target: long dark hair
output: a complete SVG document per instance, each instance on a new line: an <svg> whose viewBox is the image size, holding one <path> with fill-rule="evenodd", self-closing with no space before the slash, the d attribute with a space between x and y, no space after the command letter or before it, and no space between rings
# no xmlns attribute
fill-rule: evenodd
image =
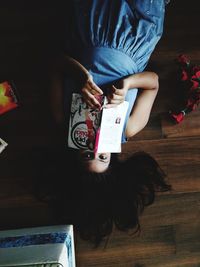
<svg viewBox="0 0 200 267"><path fill-rule="evenodd" d="M107 173L101 174L87 174L83 177L84 191L87 192L86 203L82 202L83 206L82 211L88 213L83 216L84 220L82 225L79 225L79 231L82 238L93 241L97 246L102 240L102 239L110 235L114 226L121 231L127 231L132 230L134 234L140 232L140 228L139 217L142 213L145 207L152 204L154 201L156 192L162 192L170 190L171 186L166 183L166 176L164 172L153 157L144 152L138 152L130 157L126 160L119 162Z"/></svg>
<svg viewBox="0 0 200 267"><path fill-rule="evenodd" d="M116 153L112 157L111 166L105 173L95 173L87 172L79 168L72 168L77 164L69 165L66 169L66 162L63 170L60 164L59 169L63 174L61 181L57 187L53 186L51 193L50 203L56 212L56 217L59 218L59 223L72 223L82 239L90 241L97 247L102 241L107 239L112 232L113 227L121 231L131 231L135 234L140 232L140 225L139 218L145 207L151 205L154 201L157 192L169 191L171 187L166 181L166 175L157 162L152 156L145 152L139 152L132 155L127 159L122 161L118 160ZM76 159L72 157L73 161ZM58 171L56 175L58 178Z"/></svg>

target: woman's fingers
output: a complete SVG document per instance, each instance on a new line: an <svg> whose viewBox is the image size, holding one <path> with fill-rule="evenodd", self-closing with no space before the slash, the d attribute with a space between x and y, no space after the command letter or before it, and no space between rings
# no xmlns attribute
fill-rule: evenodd
<svg viewBox="0 0 200 267"><path fill-rule="evenodd" d="M118 105L124 102L124 100L117 100L111 99L113 100L109 101L109 104L114 104Z"/></svg>
<svg viewBox="0 0 200 267"><path fill-rule="evenodd" d="M101 108L101 104L99 102L96 97L103 94L103 91L91 80L93 79L89 79L86 83L82 89L82 93L84 100L87 104L89 107L94 108Z"/></svg>
<svg viewBox="0 0 200 267"><path fill-rule="evenodd" d="M97 94L101 94L99 95L103 94L103 92L93 81L89 80L88 82L89 88L91 92L93 95Z"/></svg>
<svg viewBox="0 0 200 267"><path fill-rule="evenodd" d="M89 99L88 99L85 101L88 106L93 109L97 109L97 106L93 104L93 102Z"/></svg>
<svg viewBox="0 0 200 267"><path fill-rule="evenodd" d="M107 104L102 107L107 108L111 108L116 106L124 102L124 99L118 100L111 99Z"/></svg>
<svg viewBox="0 0 200 267"><path fill-rule="evenodd" d="M107 104L102 107L104 108L112 108L117 106L117 104Z"/></svg>
<svg viewBox="0 0 200 267"><path fill-rule="evenodd" d="M97 95L95 94L102 95L103 93L103 92L98 86L93 83L89 82L87 82L82 89L82 91L83 93L88 92L89 92L93 95Z"/></svg>
<svg viewBox="0 0 200 267"><path fill-rule="evenodd" d="M81 88L83 98L86 104L91 108L98 109L96 108L101 108L101 105L99 101L98 102L98 97L101 95L103 95L103 91L97 86L93 80L92 74L88 73L88 78L82 89Z"/></svg>
<svg viewBox="0 0 200 267"><path fill-rule="evenodd" d="M112 96L108 96L108 98L111 102L112 100L123 101L124 100L124 96L113 94Z"/></svg>
<svg viewBox="0 0 200 267"><path fill-rule="evenodd" d="M112 88L112 93L116 95L122 96L126 97L125 96L127 92L126 88L117 89L113 84L111 88Z"/></svg>
<svg viewBox="0 0 200 267"><path fill-rule="evenodd" d="M109 104L119 104L123 102L124 102L125 99L124 96L121 96L114 94L112 96L108 96L108 100Z"/></svg>
<svg viewBox="0 0 200 267"><path fill-rule="evenodd" d="M86 103L90 108L95 109L99 108L98 104L95 104L92 99L87 99L89 98L85 99L84 99Z"/></svg>
<svg viewBox="0 0 200 267"><path fill-rule="evenodd" d="M92 103L96 108L100 108L101 106L101 105L97 99L96 100L95 96L92 96L89 98Z"/></svg>
<svg viewBox="0 0 200 267"><path fill-rule="evenodd" d="M127 87L123 84L122 83L120 89L119 89L114 85L113 84L110 88L110 92L108 94L108 104L105 105L106 108L110 108L120 104L125 101L125 98L127 93L128 87Z"/></svg>
<svg viewBox="0 0 200 267"><path fill-rule="evenodd" d="M115 89L114 93L115 95L124 96L125 95L125 91L122 89Z"/></svg>
<svg viewBox="0 0 200 267"><path fill-rule="evenodd" d="M99 102L95 97L95 96L90 93L90 92L86 90L83 94L83 97L86 103L92 108L100 108L101 106Z"/></svg>

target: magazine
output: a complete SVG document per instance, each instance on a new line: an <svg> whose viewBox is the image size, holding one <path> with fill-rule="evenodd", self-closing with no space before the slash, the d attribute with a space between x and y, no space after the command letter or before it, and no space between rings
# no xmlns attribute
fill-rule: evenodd
<svg viewBox="0 0 200 267"><path fill-rule="evenodd" d="M19 102L14 83L11 81L5 81L0 83L0 115L15 108L19 106Z"/></svg>
<svg viewBox="0 0 200 267"><path fill-rule="evenodd" d="M68 143L68 147L76 149L85 149L93 151L99 153L104 153L108 152L113 153L121 153L121 140L124 123L129 103L126 101L114 107L108 108L103 107L107 102L106 96L100 96L99 101L101 103L102 109L93 109L87 106L87 105L83 100L82 95L77 93L73 93L72 98L70 118L69 124Z"/></svg>

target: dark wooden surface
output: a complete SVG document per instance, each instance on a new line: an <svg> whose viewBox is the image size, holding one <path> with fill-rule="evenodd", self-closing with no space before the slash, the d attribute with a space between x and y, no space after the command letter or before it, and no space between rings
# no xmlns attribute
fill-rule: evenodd
<svg viewBox="0 0 200 267"><path fill-rule="evenodd" d="M115 230L110 237L106 248L103 243L99 248L95 249L88 243L81 240L76 234L76 259L78 267L95 267L99 266L116 267L196 267L200 266L200 143L200 109L188 115L182 123L178 125L173 124L166 115L169 110L181 105L180 85L177 81L177 69L174 59L181 53L187 54L194 63L200 64L200 31L198 26L200 5L198 0L184 1L179 0L173 1L167 6L164 34L151 58L149 67L157 72L160 78L160 90L154 106L150 120L146 128L123 147L122 158L126 157L138 150L145 150L156 158L167 174L173 189L170 193L158 194L155 203L146 209L141 218L142 233L134 239L129 233L122 233ZM34 163L27 156L31 151L36 149L41 150L45 147L53 147L59 144L59 136L52 126L49 115L48 96L47 69L51 56L59 50L62 39L59 34L59 12L58 3L52 3L45 1L6 1L0 4L1 15L0 22L1 41L0 46L0 81L11 79L15 82L20 98L21 104L19 108L8 112L0 116L0 137L8 143L8 147L0 155L0 228L5 229L44 225L53 223L54 219L47 205L37 200L32 193L32 175L30 166Z"/></svg>

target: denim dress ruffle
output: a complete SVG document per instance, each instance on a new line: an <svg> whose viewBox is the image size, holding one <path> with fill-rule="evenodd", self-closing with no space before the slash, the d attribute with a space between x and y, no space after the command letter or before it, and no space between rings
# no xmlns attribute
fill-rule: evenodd
<svg viewBox="0 0 200 267"><path fill-rule="evenodd" d="M90 73L93 77L94 82L103 89L106 95L106 85L111 84L124 77L144 70L155 47L162 35L164 22L165 6L169 1L159 0L73 0L71 2L70 15L71 17L70 24L66 33L66 44L65 51L71 56L78 60ZM125 131L128 119L136 98L137 93L137 89L133 88L128 91L126 98L129 103L129 108L126 117L122 139L122 143L126 142Z"/></svg>

